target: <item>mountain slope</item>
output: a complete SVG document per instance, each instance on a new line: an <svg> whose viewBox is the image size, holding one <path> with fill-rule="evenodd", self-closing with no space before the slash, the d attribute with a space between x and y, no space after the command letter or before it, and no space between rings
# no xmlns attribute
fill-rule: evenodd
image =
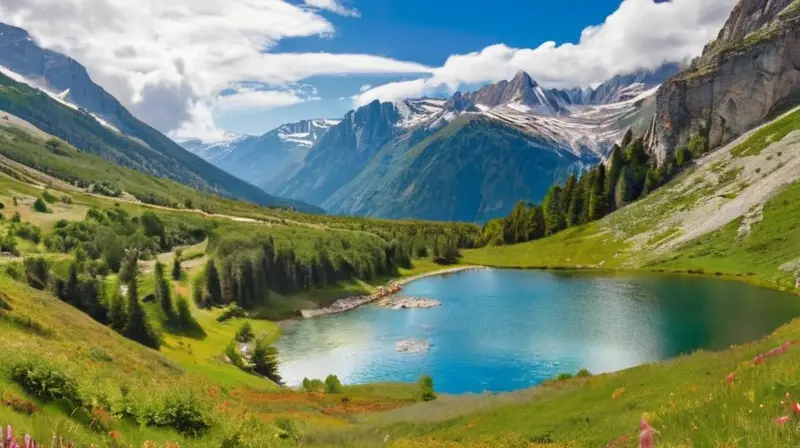
<svg viewBox="0 0 800 448"><path fill-rule="evenodd" d="M21 118L48 133L63 139L83 151L98 155L112 162L150 174L175 180L191 187L221 195L243 199L267 206L295 207L302 210L319 212L320 208L272 197L262 190L229 174L187 151L158 131L135 118L115 99L91 81L85 69L75 61L61 54L41 49L20 29L0 24L0 66L4 66L0 78L0 109ZM43 78L42 82L35 81L37 76ZM63 90L67 94L55 95Z"/></svg>
<svg viewBox="0 0 800 448"><path fill-rule="evenodd" d="M421 98L387 103L374 102L349 113L342 122L327 132L313 148L300 168L281 179L276 194L317 204L334 213L396 218L403 217L449 220L482 221L507 214L518 200L537 202L543 198L548 186L601 161L627 128L645 130L654 107L652 82L671 74L675 68L670 66L657 73L642 73L619 79L604 88L602 97L627 99L613 104L591 104L593 90L586 89L582 98L571 97L564 91L543 89L523 71L509 81L503 81L466 94L458 92L448 99ZM504 185L511 178L512 187Z"/></svg>
<svg viewBox="0 0 800 448"><path fill-rule="evenodd" d="M760 124L793 106L800 100L800 21L800 3L793 0L743 0L735 8L716 40L706 46L701 56L693 61L689 69L675 76L663 85L657 96L657 110L649 137L649 144L662 160L677 149L686 145L693 136L706 135L711 148L715 148L726 144L756 125Z"/></svg>
<svg viewBox="0 0 800 448"><path fill-rule="evenodd" d="M299 167L311 148L325 133L331 127L339 123L339 120L314 119L285 124L261 136L236 136L228 141L212 144L206 144L197 140L181 142L183 147L213 164L245 180L261 187L271 192L271 181L284 172L291 172Z"/></svg>

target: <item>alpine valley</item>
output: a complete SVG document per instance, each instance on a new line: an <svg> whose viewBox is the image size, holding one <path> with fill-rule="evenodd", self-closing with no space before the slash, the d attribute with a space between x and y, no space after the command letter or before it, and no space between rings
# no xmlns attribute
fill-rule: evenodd
<svg viewBox="0 0 800 448"><path fill-rule="evenodd" d="M543 88L525 72L518 72L513 79L492 84L470 93L457 92L449 98L424 98L390 102L373 102L347 113L342 120L311 120L287 124L259 137L232 136L229 141L205 145L198 141L183 142L184 147L233 174L262 187L272 194L320 206L330 213L395 218L409 218L482 222L508 214L518 200L540 202L550 186L603 161L628 128L640 133L647 127L655 110L654 94L658 86L681 68L679 64L667 64L657 70L618 76L595 88L560 90Z"/></svg>

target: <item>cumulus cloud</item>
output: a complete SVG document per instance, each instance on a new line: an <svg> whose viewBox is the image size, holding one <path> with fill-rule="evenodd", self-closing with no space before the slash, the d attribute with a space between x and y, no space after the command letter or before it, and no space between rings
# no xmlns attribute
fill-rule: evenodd
<svg viewBox="0 0 800 448"><path fill-rule="evenodd" d="M339 3L338 0L305 0L304 3L309 6L320 9L326 10L345 16L356 17L360 17L360 12L354 8L348 8Z"/></svg>
<svg viewBox="0 0 800 448"><path fill-rule="evenodd" d="M306 3L316 9L277 0L0 0L0 16L4 22L27 29L41 46L65 53L86 66L94 80L123 102L136 115L162 131L185 136L194 128L206 136L222 134L213 124L213 111L221 109L245 108L291 101L284 90L287 85L314 75L343 74L393 74L426 73L431 70L420 64L361 54L299 53L270 53L281 39L334 34L335 30L331 23L319 14L319 8L330 10L340 4L332 1L312 0ZM280 92L244 91L230 98L220 97L222 92L244 82L259 82Z"/></svg>
<svg viewBox="0 0 800 448"><path fill-rule="evenodd" d="M525 70L544 86L562 88L597 84L619 74L628 73L641 69L654 69L667 62L678 62L699 54L705 44L714 39L738 0L673 0L668 2L648 0L624 0L618 9L601 24L584 29L578 43L566 43L559 45L552 41L543 43L537 48L512 48L500 43L475 52L450 56L442 66L433 70L433 75L415 80L391 83L375 87L358 95L355 100L356 105L362 105L374 100L393 100L429 94L443 89L452 92L464 85L499 81L510 78L519 70Z"/></svg>

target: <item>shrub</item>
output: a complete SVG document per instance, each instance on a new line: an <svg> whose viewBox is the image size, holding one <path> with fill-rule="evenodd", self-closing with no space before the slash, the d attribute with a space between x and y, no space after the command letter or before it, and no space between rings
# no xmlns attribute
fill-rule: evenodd
<svg viewBox="0 0 800 448"><path fill-rule="evenodd" d="M233 365L243 370L250 370L246 360L242 355L236 343L237 342L231 342L225 349L224 354Z"/></svg>
<svg viewBox="0 0 800 448"><path fill-rule="evenodd" d="M49 265L46 259L42 257L37 257L33 258L26 258L24 261L26 279L29 285L37 289L43 290L47 287L49 280Z"/></svg>
<svg viewBox="0 0 800 448"><path fill-rule="evenodd" d="M138 407L133 411L138 422L145 426L171 428L185 435L194 437L200 435L212 426L212 422L209 403L193 391L176 390L170 392L163 398Z"/></svg>
<svg viewBox="0 0 800 448"><path fill-rule="evenodd" d="M297 441L300 437L300 432L293 421L284 418L280 418L275 420L275 426L282 431L278 436L283 439L287 439Z"/></svg>
<svg viewBox="0 0 800 448"><path fill-rule="evenodd" d="M0 203L0 210L6 209L5 208L5 204L1 202Z"/></svg>
<svg viewBox="0 0 800 448"><path fill-rule="evenodd" d="M41 198L37 198L33 205L33 209L37 212L42 213L49 213L51 212L45 201Z"/></svg>
<svg viewBox="0 0 800 448"><path fill-rule="evenodd" d="M0 399L0 403L18 413L27 415L31 415L36 413L40 410L34 403L20 396L12 391L4 391Z"/></svg>
<svg viewBox="0 0 800 448"><path fill-rule="evenodd" d="M40 228L31 223L27 222L19 223L13 225L12 229L15 235L21 238L32 242L36 244L40 243L42 239L42 233Z"/></svg>
<svg viewBox="0 0 800 448"><path fill-rule="evenodd" d="M584 378L589 377L592 375L590 371L584 367L577 372L576 377L580 378Z"/></svg>
<svg viewBox="0 0 800 448"><path fill-rule="evenodd" d="M244 309L239 306L234 304L225 309L220 315L217 319L218 322L224 322L236 318L247 318L247 313Z"/></svg>
<svg viewBox="0 0 800 448"><path fill-rule="evenodd" d="M303 390L310 393L321 392L325 390L325 384L322 380L314 379L304 378L302 384Z"/></svg>
<svg viewBox="0 0 800 448"><path fill-rule="evenodd" d="M556 381L561 381L568 380L573 378L573 374L564 372L566 373L561 373L556 377Z"/></svg>
<svg viewBox="0 0 800 448"><path fill-rule="evenodd" d="M10 229L3 237L0 237L0 252L9 253L15 256L19 256L19 251L17 248L17 243L15 238Z"/></svg>
<svg viewBox="0 0 800 448"><path fill-rule="evenodd" d="M331 375L326 376L325 383L325 389L327 393L331 393L335 394L342 393L343 387L337 375Z"/></svg>
<svg viewBox="0 0 800 448"><path fill-rule="evenodd" d="M71 196L67 195L62 195L60 198L60 202L64 204L72 204L73 200L73 199Z"/></svg>
<svg viewBox="0 0 800 448"><path fill-rule="evenodd" d="M235 337L236 341L243 343L248 343L252 341L255 337L252 327L249 322L246 322L238 329Z"/></svg>
<svg viewBox="0 0 800 448"><path fill-rule="evenodd" d="M42 199L48 203L54 203L56 202L60 199L54 195L47 190L44 190L42 194Z"/></svg>
<svg viewBox="0 0 800 448"><path fill-rule="evenodd" d="M432 401L436 399L436 395L434 391L434 385L432 377L428 375L425 375L420 378L418 382L420 398L423 401Z"/></svg>
<svg viewBox="0 0 800 448"><path fill-rule="evenodd" d="M279 385L282 385L282 379L278 372L278 350L273 346L269 345L265 339L259 339L256 343L251 359L254 371L266 377Z"/></svg>
<svg viewBox="0 0 800 448"><path fill-rule="evenodd" d="M34 394L44 399L60 400L62 399L70 401L74 405L79 406L83 403L79 393L76 381L67 374L61 371L56 367L42 360L28 361L19 363L11 367L11 379L28 392Z"/></svg>
<svg viewBox="0 0 800 448"><path fill-rule="evenodd" d="M104 350L98 347L93 347L89 349L89 356L93 361L105 363L109 363L113 362L114 358Z"/></svg>

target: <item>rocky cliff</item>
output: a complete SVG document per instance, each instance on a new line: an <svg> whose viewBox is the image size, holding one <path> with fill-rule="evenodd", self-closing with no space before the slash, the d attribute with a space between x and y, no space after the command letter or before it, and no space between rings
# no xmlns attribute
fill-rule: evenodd
<svg viewBox="0 0 800 448"><path fill-rule="evenodd" d="M686 145L694 135L706 135L710 147L715 148L728 143L738 136L800 102L800 0L740 0L716 40L707 45L701 56L693 61L688 69L667 81L657 93L656 115L647 136L648 144L661 161L678 148Z"/></svg>

